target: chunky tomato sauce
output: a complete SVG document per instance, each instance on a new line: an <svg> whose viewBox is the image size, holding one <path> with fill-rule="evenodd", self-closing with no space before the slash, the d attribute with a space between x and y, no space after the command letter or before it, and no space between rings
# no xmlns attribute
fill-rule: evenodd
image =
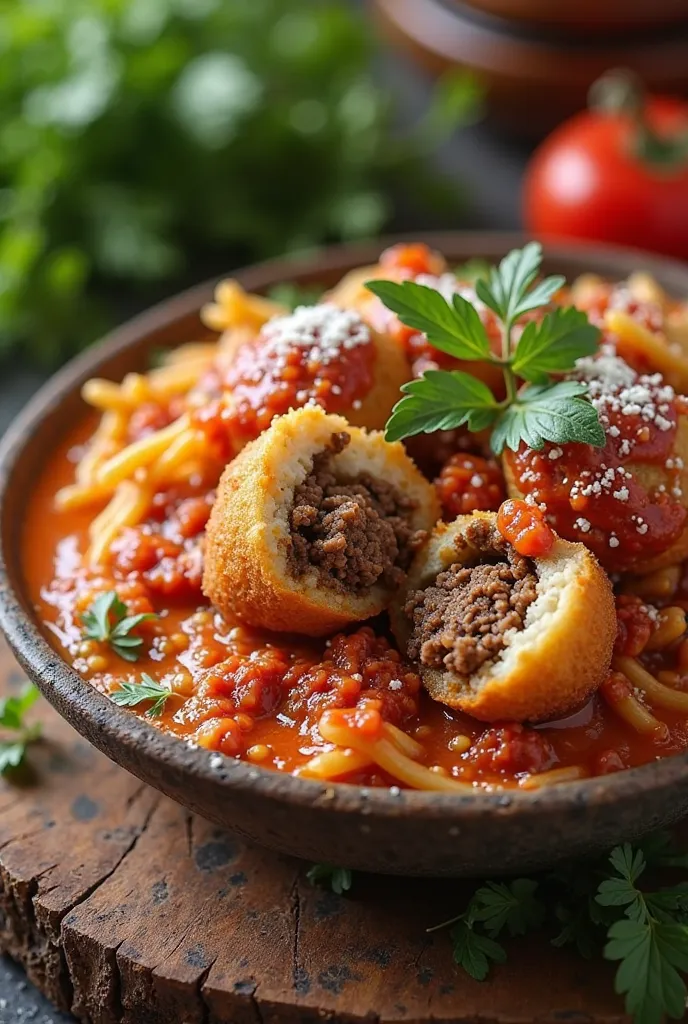
<svg viewBox="0 0 688 1024"><path fill-rule="evenodd" d="M424 764L463 781L511 786L530 774L567 766L580 766L587 775L603 774L663 757L688 748L686 712L652 709L666 727L660 735L641 735L612 712L609 702L616 692L612 681L607 699L599 694L564 720L535 728L511 722L488 726L432 701L421 687L418 675L393 646L384 617L332 639L316 641L259 633L223 621L202 596L200 582L204 528L213 494L206 486L179 488L156 496L143 525L125 530L114 544L114 555L106 573L85 568L82 558L94 509L56 513L53 500L57 490L73 481L74 464L95 424L87 420L54 452L31 498L24 528L23 557L28 588L37 613L53 643L84 678L104 693L111 693L124 680L137 681L143 671L167 682L173 693L156 724L164 731L203 747L285 771L296 772L325 746L316 729L320 713L329 708L360 708L402 728L422 745ZM131 612L154 610L160 618L140 625L144 654L134 665L123 661L105 644L84 638L81 617L98 594L115 588ZM629 654L643 648L657 615L637 598L620 599L619 651ZM646 656L653 670L677 670L678 688L688 687L688 642L681 639L664 652ZM352 771L343 781L380 785L397 784L377 767ZM688 605L688 590L681 587L670 603ZM481 490L459 473L457 486Z"/></svg>
<svg viewBox="0 0 688 1024"><path fill-rule="evenodd" d="M628 571L668 549L680 538L688 516L682 497L683 460L675 455L679 422L688 412L685 397L676 395L655 375L615 380L618 360L609 357L611 379L592 394L606 433L603 447L579 444L547 445L537 451L522 445L518 452L505 451L505 461L521 493L536 504L546 507L548 520L562 537L585 543L609 571Z"/></svg>

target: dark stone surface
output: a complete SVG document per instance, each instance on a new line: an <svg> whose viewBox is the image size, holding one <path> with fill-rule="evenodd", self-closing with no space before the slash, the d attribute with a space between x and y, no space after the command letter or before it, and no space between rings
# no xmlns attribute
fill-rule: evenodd
<svg viewBox="0 0 688 1024"><path fill-rule="evenodd" d="M8 958L0 958L0 1024L70 1024L74 1019L56 1011L50 1005L25 978L23 971Z"/></svg>

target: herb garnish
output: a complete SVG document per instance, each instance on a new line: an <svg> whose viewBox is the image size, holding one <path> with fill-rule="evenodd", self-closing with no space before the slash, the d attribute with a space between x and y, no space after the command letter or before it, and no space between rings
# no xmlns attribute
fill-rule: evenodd
<svg viewBox="0 0 688 1024"><path fill-rule="evenodd" d="M455 962L476 980L485 980L492 964L506 961L506 949L497 939L505 933L514 937L549 926L557 932L551 940L554 946L573 944L585 958L599 952L608 960L619 963L614 984L617 992L625 997L625 1008L637 1024L658 1024L664 1015L677 1019L684 1015L687 991L681 973L688 972L688 883L683 883L653 891L641 890L637 884L647 867L688 867L688 856L672 851L670 834L658 832L633 848L629 843L616 847L602 862L577 862L535 879L522 878L507 882L488 882L476 890L463 913L429 930L450 927Z"/></svg>
<svg viewBox="0 0 688 1024"><path fill-rule="evenodd" d="M108 643L116 654L128 662L136 662L141 654L140 649L144 642L141 637L131 635L133 629L142 622L157 618L154 613L142 613L134 615L127 615L126 605L121 601L115 591L109 591L96 598L90 608L82 617L85 637Z"/></svg>
<svg viewBox="0 0 688 1024"><path fill-rule="evenodd" d="M387 440L399 440L415 434L459 427L465 423L472 432L493 426L491 445L497 455L507 446L515 451L522 441L537 450L547 441L556 443L579 442L601 447L606 439L596 411L586 397L586 383L552 380L552 375L560 375L572 370L577 359L595 353L601 333L579 309L555 307L538 322L527 322L516 346L512 335L520 317L548 304L565 279L555 275L536 282L542 259L541 245L532 241L521 250L514 250L475 284L477 297L496 315L501 331L501 355L493 354L487 332L474 305L457 293L450 302L435 289L414 282L370 281L366 285L406 326L423 333L434 347L459 360L486 362L502 369L507 396L499 401L484 382L464 371L428 370L421 377L402 386L404 396L396 405L386 427ZM519 390L519 378L530 385Z"/></svg>
<svg viewBox="0 0 688 1024"><path fill-rule="evenodd" d="M353 875L351 870L323 863L314 864L314 865L307 871L307 878L310 883L314 885L323 884L328 884L334 893L341 895L352 888Z"/></svg>
<svg viewBox="0 0 688 1024"><path fill-rule="evenodd" d="M39 737L41 732L41 723L27 726L24 720L24 715L33 705L40 695L39 691L32 683L27 683L18 696L11 696L0 700L0 728L16 734L10 739L0 741L0 776L11 769L19 767L23 760L28 745Z"/></svg>
<svg viewBox="0 0 688 1024"><path fill-rule="evenodd" d="M141 674L142 683L122 682L119 689L109 694L111 700L120 707L132 707L147 701L154 701L152 705L145 713L146 717L159 717L162 713L168 699L172 696L172 692L168 689L159 685L151 676L146 673Z"/></svg>

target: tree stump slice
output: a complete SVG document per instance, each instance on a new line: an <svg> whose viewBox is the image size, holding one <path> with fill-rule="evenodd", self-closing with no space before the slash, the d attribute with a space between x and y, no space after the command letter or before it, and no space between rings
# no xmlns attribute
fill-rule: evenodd
<svg viewBox="0 0 688 1024"><path fill-rule="evenodd" d="M624 1020L608 964L586 962L570 951L553 949L542 937L508 942L509 963L494 970L489 983L475 983L455 966L445 932L426 933L426 928L462 910L468 889L460 883L356 875L353 893L342 897L310 885L305 876L308 865L252 846L179 807L115 765L79 737L44 700L31 713L44 724L44 739L30 748L28 777L19 784L0 778L0 949L22 964L29 977L56 1007L92 1024L302 1024L329 1019L349 1024L482 1021L497 1024L600 1022L606 1024ZM25 680L0 639L0 696L17 690Z"/></svg>

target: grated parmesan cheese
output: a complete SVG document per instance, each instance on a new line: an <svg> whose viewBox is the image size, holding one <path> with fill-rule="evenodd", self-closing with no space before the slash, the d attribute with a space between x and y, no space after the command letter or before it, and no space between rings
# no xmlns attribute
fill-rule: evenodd
<svg viewBox="0 0 688 1024"><path fill-rule="evenodd" d="M309 350L308 357L319 364L326 364L339 359L344 351L371 343L370 329L354 310L343 310L328 302L317 305L297 307L292 314L275 317L263 326L261 333L268 343L268 351L276 359L284 359L295 346Z"/></svg>

